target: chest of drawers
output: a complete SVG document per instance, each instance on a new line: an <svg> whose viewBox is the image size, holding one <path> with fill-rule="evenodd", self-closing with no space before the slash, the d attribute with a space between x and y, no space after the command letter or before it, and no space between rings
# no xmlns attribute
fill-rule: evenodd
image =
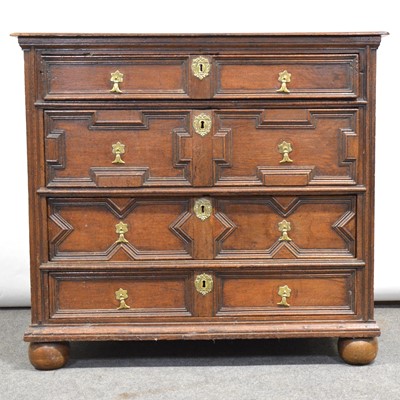
<svg viewBox="0 0 400 400"><path fill-rule="evenodd" d="M339 338L339 353L348 363L365 364L376 358L378 329L373 317L373 238L375 59L382 33L347 34L165 35L16 34L25 56L25 72L29 171L32 304L32 323L25 335L31 362L38 370L62 367L67 362L69 341L331 337Z"/></svg>

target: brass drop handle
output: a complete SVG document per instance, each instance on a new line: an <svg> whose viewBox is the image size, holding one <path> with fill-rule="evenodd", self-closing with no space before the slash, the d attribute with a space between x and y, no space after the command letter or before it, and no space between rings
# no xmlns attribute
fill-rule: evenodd
<svg viewBox="0 0 400 400"><path fill-rule="evenodd" d="M292 241L292 240L288 235L288 233L291 229L291 223L285 220L282 221L278 223L278 228L281 233L282 233L279 239L279 241Z"/></svg>
<svg viewBox="0 0 400 400"><path fill-rule="evenodd" d="M118 244L121 243L130 243L126 239L124 235L128 232L128 225L125 223L121 221L119 223L115 225L115 231L119 236L116 242L114 242Z"/></svg>
<svg viewBox="0 0 400 400"><path fill-rule="evenodd" d="M121 288L115 292L115 297L120 303L119 308L118 306L117 310L128 309L130 309L130 306L127 305L125 301L129 296L128 295L127 290L125 290Z"/></svg>
<svg viewBox="0 0 400 400"><path fill-rule="evenodd" d="M278 294L282 298L280 302L277 303L277 305L286 307L290 307L290 305L291 304L287 303L287 298L289 298L292 290L286 285L279 287Z"/></svg>
<svg viewBox="0 0 400 400"><path fill-rule="evenodd" d="M112 152L115 156L115 159L111 162L114 164L125 164L125 162L121 157L125 152L125 145L118 141L117 143L113 144L112 145Z"/></svg>
<svg viewBox="0 0 400 400"><path fill-rule="evenodd" d="M280 163L284 163L288 162L291 163L294 161L289 157L289 153L293 151L293 149L291 143L284 141L278 145L278 149L279 153L283 156L282 160L280 160Z"/></svg>
<svg viewBox="0 0 400 400"><path fill-rule="evenodd" d="M111 73L111 76L110 80L113 84L113 88L109 91L113 93L118 93L118 94L122 93L122 91L119 86L119 84L123 82L123 80L124 74L118 70L116 71Z"/></svg>
<svg viewBox="0 0 400 400"><path fill-rule="evenodd" d="M290 74L287 70L283 70L285 71L279 73L278 81L281 82L281 87L275 92L282 93L290 93L290 91L287 87L287 83L291 82L291 72Z"/></svg>

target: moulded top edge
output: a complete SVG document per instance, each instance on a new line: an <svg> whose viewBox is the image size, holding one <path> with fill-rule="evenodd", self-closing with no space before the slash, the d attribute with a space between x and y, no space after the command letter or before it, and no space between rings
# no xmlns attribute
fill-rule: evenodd
<svg viewBox="0 0 400 400"><path fill-rule="evenodd" d="M318 36L380 36L390 35L385 31L372 31L368 32L292 32L252 33L45 33L41 32L35 33L30 33L22 32L12 33L11 36L20 37L32 37L50 38L52 37L57 38L68 37L68 38L75 37L77 38L88 37L86 38L95 37L154 37L152 38L161 37L228 37L230 36L235 37L239 36L252 37L275 37L283 36L287 37Z"/></svg>

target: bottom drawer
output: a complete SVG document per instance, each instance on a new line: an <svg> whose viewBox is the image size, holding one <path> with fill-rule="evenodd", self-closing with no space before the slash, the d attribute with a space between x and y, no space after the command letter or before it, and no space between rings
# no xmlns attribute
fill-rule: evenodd
<svg viewBox="0 0 400 400"><path fill-rule="evenodd" d="M90 321L94 319L117 319L127 317L144 318L187 317L192 315L192 306L190 298L188 281L192 275L188 273L128 273L100 273L65 272L61 273L50 273L49 280L50 308L50 319L65 318L84 319Z"/></svg>
<svg viewBox="0 0 400 400"><path fill-rule="evenodd" d="M306 315L317 318L328 314L334 316L355 315L355 298L356 274L354 270L330 272L298 272L292 273L284 272L276 273L254 272L238 274L234 273L218 273L218 285L216 316L261 317L278 315L279 319L283 314L287 317L291 316Z"/></svg>
<svg viewBox="0 0 400 400"><path fill-rule="evenodd" d="M183 321L192 318L198 321L226 321L251 320L258 321L334 319L355 319L361 306L356 301L356 295L359 285L356 278L362 275L362 270L352 269L341 269L321 270L300 268L282 271L269 267L259 268L238 266L234 269L209 264L210 268L199 269L195 266L181 270L164 268L154 269L150 272L137 270L128 272L104 271L89 272L77 271L49 272L49 307L48 314L51 322L110 322Z"/></svg>

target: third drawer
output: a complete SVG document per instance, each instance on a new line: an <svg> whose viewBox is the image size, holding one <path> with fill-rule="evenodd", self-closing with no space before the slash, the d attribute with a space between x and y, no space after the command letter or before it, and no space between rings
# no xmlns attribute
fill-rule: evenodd
<svg viewBox="0 0 400 400"><path fill-rule="evenodd" d="M359 239L357 216L357 199L362 202L362 197L352 195L304 196L193 197L81 198L49 198L48 203L48 221L49 255L50 260L132 261L166 259L220 259L285 259L362 258L362 243Z"/></svg>

